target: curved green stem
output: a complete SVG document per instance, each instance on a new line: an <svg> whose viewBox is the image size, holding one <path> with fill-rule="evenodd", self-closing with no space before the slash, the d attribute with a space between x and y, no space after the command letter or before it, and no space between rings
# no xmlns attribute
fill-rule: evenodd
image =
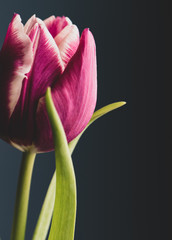
<svg viewBox="0 0 172 240"><path fill-rule="evenodd" d="M13 225L12 229L11 240L24 240L25 238L25 233L27 218L28 207L30 188L31 180L34 163L36 153L34 153L29 151L23 153L19 176L17 189L15 207L14 212Z"/></svg>

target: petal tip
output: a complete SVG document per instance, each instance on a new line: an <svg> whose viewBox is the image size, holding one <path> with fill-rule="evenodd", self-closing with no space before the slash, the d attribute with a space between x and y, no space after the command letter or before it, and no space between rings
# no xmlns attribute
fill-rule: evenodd
<svg viewBox="0 0 172 240"><path fill-rule="evenodd" d="M65 19L69 25L72 25L72 22L69 17L65 17Z"/></svg>
<svg viewBox="0 0 172 240"><path fill-rule="evenodd" d="M85 28L82 33L83 37L85 37L88 38L86 37L94 39L94 37L92 33L89 28Z"/></svg>
<svg viewBox="0 0 172 240"><path fill-rule="evenodd" d="M96 47L95 41L94 37L92 33L89 29L90 28L85 28L82 33L81 36L80 43L82 42L81 46L82 45L85 45L90 46L90 47L95 49Z"/></svg>
<svg viewBox="0 0 172 240"><path fill-rule="evenodd" d="M16 21L20 21L21 22L22 21L20 15L18 13L14 13L12 18L11 22Z"/></svg>

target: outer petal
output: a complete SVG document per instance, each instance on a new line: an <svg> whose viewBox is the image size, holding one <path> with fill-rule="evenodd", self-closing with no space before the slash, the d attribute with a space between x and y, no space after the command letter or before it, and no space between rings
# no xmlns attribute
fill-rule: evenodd
<svg viewBox="0 0 172 240"><path fill-rule="evenodd" d="M61 57L63 61L64 66L66 66L67 65L69 61L75 53L78 47L79 43L79 31L77 27L78 26L72 25L68 25L54 38L56 39L54 39L59 48L61 56Z"/></svg>
<svg viewBox="0 0 172 240"><path fill-rule="evenodd" d="M44 24L41 20L37 19L39 26L39 33L36 38L34 44L37 43L37 46L34 61L32 68L27 77L23 83L21 94L20 98L17 104L13 114L10 120L9 132L12 141L20 145L22 144L26 146L32 145L33 140L34 136L35 120L35 116L38 100L44 95L46 90L48 86L52 85L57 76L59 76L62 72L64 67L60 55L59 50L54 40Z"/></svg>
<svg viewBox="0 0 172 240"><path fill-rule="evenodd" d="M94 111L97 97L97 72L96 59L95 44L94 39L91 33L88 29L85 29L81 37L80 44L76 53L71 60L66 68L64 73L60 79L53 85L52 91L52 95L55 106L62 122L69 142L77 136L85 127L89 121ZM53 145L52 134L49 122L45 108L44 98L40 99L37 111L37 118L36 120L37 128L35 144L39 152L40 151L48 151L53 150L54 146Z"/></svg>
<svg viewBox="0 0 172 240"><path fill-rule="evenodd" d="M54 38L61 30L62 32L62 29L68 25L72 25L72 23L70 19L66 17L62 16L64 17L58 17L52 16L44 20L45 23L49 31L53 37Z"/></svg>
<svg viewBox="0 0 172 240"><path fill-rule="evenodd" d="M15 14L10 24L9 25L3 46L0 52L0 112L3 113L0 119L0 134L2 138L4 134L6 135L7 128L9 121L9 119L12 113L19 98L21 90L23 80L26 76L24 75L29 72L33 61L32 47L32 43L29 37L25 34L23 24L21 23L21 19L19 15Z"/></svg>

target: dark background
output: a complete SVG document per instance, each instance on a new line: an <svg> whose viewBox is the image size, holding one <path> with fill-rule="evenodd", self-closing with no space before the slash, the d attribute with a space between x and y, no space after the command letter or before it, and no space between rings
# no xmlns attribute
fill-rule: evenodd
<svg viewBox="0 0 172 240"><path fill-rule="evenodd" d="M36 0L25 1L21 0L15 1L7 0L1 3L0 14L0 44L2 45L8 25L14 12L20 13L24 23L34 12L39 17L43 19L53 14L68 16L78 26L81 32L86 26L90 28L94 35L97 46L98 72L98 94L97 109L112 102L122 100L127 101L127 105L103 117L88 129L80 141L73 155L77 181L78 193L78 207L75 240L135 240L172 239L172 200L171 196L172 182L172 168L171 147L172 127L171 106L172 98L171 91L172 69L171 58L172 54L171 47L172 43L171 34L171 9L168 1L99 0L89 0L85 1L75 0L71 1L67 0L60 1L50 0L46 1ZM2 141L0 141L0 237L4 240L9 239L10 235L16 188L21 156L20 152ZM29 208L29 218L27 228L27 239L31 239L32 234L44 196L54 170L54 153L38 154L36 161L31 189L31 196Z"/></svg>

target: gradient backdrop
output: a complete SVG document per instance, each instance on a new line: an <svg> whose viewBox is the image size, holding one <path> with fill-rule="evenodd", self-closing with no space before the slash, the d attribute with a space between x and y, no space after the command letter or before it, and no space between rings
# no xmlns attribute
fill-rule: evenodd
<svg viewBox="0 0 172 240"><path fill-rule="evenodd" d="M171 10L167 1L101 0L89 0L85 1L77 0L55 0L32 0L28 1L18 0L6 0L1 2L0 13L0 45L2 45L8 25L14 12L20 13L24 23L34 13L43 19L53 14L68 16L78 26L81 32L86 26L90 28L94 35L97 46L98 72L98 96L97 109L112 102L122 100L127 101L127 105L103 117L88 129L80 141L73 155L77 181L78 193L78 207L75 240L165 240L172 239L172 200L171 196L172 182L172 167L171 148L172 126L171 105L172 101L171 88L172 67ZM17 181L21 156L20 152L2 141L0 141L0 237L4 240L8 240L10 236ZM54 170L54 153L37 155L33 178L29 211L29 218L27 228L27 240L31 239L33 230L37 219L44 196Z"/></svg>

